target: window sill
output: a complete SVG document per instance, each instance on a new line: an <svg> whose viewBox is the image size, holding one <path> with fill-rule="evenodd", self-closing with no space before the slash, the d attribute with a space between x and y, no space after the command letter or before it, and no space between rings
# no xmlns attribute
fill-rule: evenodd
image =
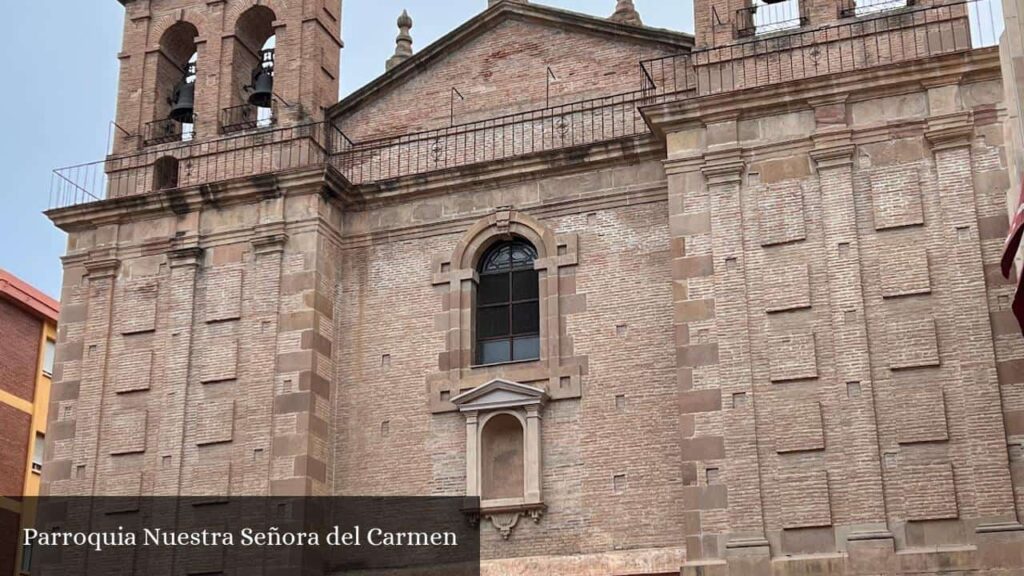
<svg viewBox="0 0 1024 576"><path fill-rule="evenodd" d="M500 366L523 364L537 362L538 362L542 359L538 358L500 362L485 364L474 364L470 365L470 369L486 368Z"/></svg>

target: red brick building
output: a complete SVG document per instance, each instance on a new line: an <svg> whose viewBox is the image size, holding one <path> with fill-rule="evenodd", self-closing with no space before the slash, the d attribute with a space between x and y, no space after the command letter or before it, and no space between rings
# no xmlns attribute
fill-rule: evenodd
<svg viewBox="0 0 1024 576"><path fill-rule="evenodd" d="M60 304L6 271L0 269L0 574L8 575L28 571L30 557L22 561L22 551L17 541L18 527L34 513L23 498L38 495L42 469L44 438L51 383L53 377L57 319Z"/></svg>
<svg viewBox="0 0 1024 576"><path fill-rule="evenodd" d="M339 3L316 0L122 0L126 13L115 153L100 163L59 171L50 218L68 234L58 364L44 478L49 494L479 495L485 574L783 574L1024 573L1024 347L1009 307L1014 286L999 275L1000 248L1007 229L1003 91L993 29L976 25L988 2L695 1L695 35L645 27L632 2L620 0L609 19L501 0L418 53L411 52L411 19L401 17L395 55L383 75L338 103Z"/></svg>

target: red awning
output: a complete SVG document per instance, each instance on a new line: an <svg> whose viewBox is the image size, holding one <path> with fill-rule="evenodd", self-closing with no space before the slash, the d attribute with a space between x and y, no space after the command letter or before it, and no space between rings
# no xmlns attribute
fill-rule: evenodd
<svg viewBox="0 0 1024 576"><path fill-rule="evenodd" d="M1001 262L1001 270L1005 278L1009 279L1024 233L1024 181L1019 195L1017 209L1012 220L1009 232L1005 242ZM1011 308L1021 330L1024 335L1024 287L1021 282L1023 275L1018 279L1018 283Z"/></svg>

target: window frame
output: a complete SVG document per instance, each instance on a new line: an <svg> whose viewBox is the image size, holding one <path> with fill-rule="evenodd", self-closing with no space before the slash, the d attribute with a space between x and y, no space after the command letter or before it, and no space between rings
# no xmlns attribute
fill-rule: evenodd
<svg viewBox="0 0 1024 576"><path fill-rule="evenodd" d="M540 275L534 266L539 254L537 248L525 239L516 237L495 243L486 249L477 267L476 297L474 301L473 314L474 337L473 342L473 365L478 367L539 361L542 357L541 338L541 304ZM507 331L503 334L485 337L481 335L482 310L491 309L499 309L507 306ZM486 277L507 276L507 298L483 304L479 293ZM529 265L516 265L509 254L509 266L493 270L484 270L495 257L496 253L509 248L510 253L517 247L522 247L530 253ZM518 333L515 331L516 319L515 308L534 304L536 330ZM530 277L535 285L532 297L517 299L515 292L515 280L517 273L530 272ZM507 342L507 359L490 362L485 362L483 354L484 343ZM534 356L516 358L516 341L534 338L536 351Z"/></svg>
<svg viewBox="0 0 1024 576"><path fill-rule="evenodd" d="M43 349L43 355L41 369L42 374L50 378L52 378L55 366L56 346L56 342L54 339L47 337L44 342Z"/></svg>

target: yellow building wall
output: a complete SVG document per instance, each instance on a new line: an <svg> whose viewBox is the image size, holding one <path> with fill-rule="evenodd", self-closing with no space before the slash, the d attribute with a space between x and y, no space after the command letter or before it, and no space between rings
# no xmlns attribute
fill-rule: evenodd
<svg viewBox="0 0 1024 576"><path fill-rule="evenodd" d="M44 326L39 344L39 348L34 399L32 403L13 397L14 402L7 398L0 399L23 411L32 414L31 425L27 439L28 445L23 496L32 497L39 495L41 479L41 474L32 470L32 465L35 448L35 438L37 433L45 433L51 389L52 377L44 372L45 355L47 340L57 341L56 325L50 322L44 322ZM31 526L35 519L35 506L33 500L24 500L20 503L21 527ZM15 575L25 574L20 569L22 561L22 550L19 546L16 554Z"/></svg>

